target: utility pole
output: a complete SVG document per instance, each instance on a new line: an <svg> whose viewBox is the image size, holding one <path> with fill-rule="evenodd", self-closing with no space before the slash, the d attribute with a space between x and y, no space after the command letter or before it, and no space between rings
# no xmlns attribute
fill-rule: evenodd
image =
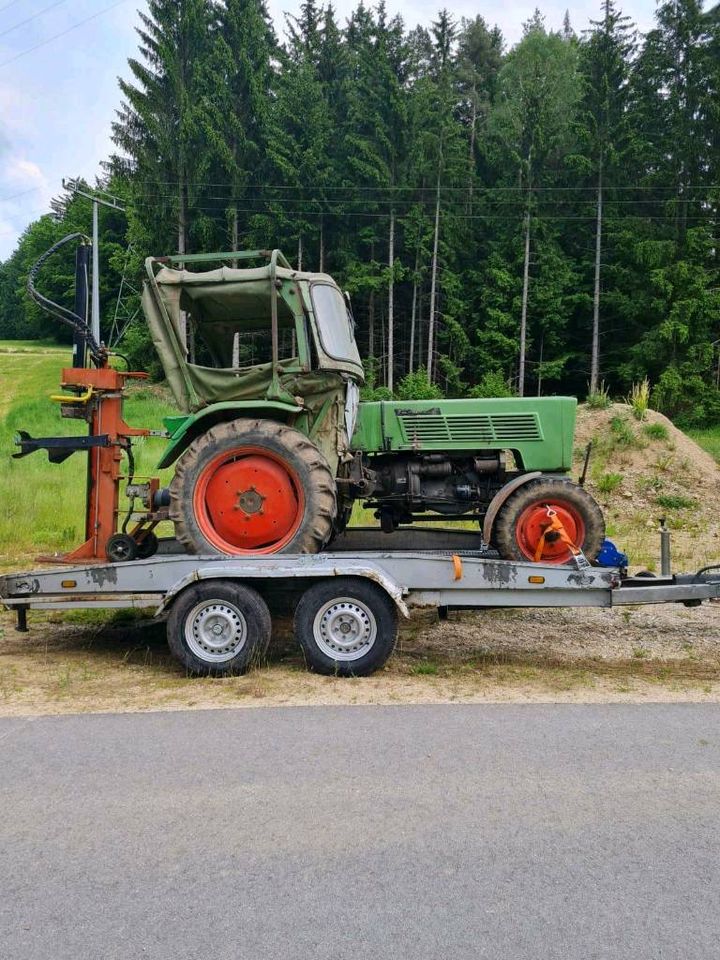
<svg viewBox="0 0 720 960"><path fill-rule="evenodd" d="M93 207L92 258L91 326L91 331L96 342L100 344L100 315L99 282L100 278L99 265L99 205L123 211L125 207L123 201L101 190L90 193L81 188L79 179L71 180L62 179L62 188L92 201Z"/></svg>

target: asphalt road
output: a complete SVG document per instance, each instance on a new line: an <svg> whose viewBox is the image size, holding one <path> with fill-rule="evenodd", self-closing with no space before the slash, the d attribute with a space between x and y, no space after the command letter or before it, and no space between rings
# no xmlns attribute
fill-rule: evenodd
<svg viewBox="0 0 720 960"><path fill-rule="evenodd" d="M405 958L409 960L651 958L701 960L720 956L720 705L536 705L297 708L1 720L0 725L0 955L7 960L171 960L320 960Z"/></svg>

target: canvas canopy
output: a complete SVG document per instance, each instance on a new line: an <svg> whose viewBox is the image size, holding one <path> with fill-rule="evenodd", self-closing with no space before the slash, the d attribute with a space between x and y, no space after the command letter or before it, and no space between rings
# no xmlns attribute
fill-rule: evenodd
<svg viewBox="0 0 720 960"><path fill-rule="evenodd" d="M351 331L348 336L350 347L343 356L333 356L326 344L328 337L318 336L314 354L319 371L311 371L307 334L295 337L304 331L307 316L313 333L317 332L311 296L301 294L301 289L309 291L314 283L339 292L329 275L298 272L281 266L240 269L226 266L202 272L163 266L155 272L158 261L150 259L142 296L142 305L153 340L175 398L182 411L192 411L211 403L268 397L281 393L289 399L325 391L330 384L324 372L351 372L354 378L362 380L362 368ZM183 332L183 314L187 315L204 350L203 363L189 363ZM279 353L274 367L270 351L270 320L274 306L276 311L278 339L288 349ZM233 367L233 356L239 342L252 345ZM273 276L276 297L273 305Z"/></svg>

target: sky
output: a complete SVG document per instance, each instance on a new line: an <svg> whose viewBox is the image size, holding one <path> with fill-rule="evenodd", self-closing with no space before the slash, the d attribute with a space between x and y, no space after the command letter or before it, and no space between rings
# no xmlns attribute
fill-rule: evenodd
<svg viewBox="0 0 720 960"><path fill-rule="evenodd" d="M0 261L10 255L25 227L48 210L49 200L61 192L63 177L83 177L93 183L101 161L111 152L110 129L120 99L118 76L128 77L127 59L136 53L135 25L145 0L0 0ZM497 23L510 45L521 37L522 25L539 5L550 29L560 29L568 5L572 24L578 34L600 13L600 0L521 0L512 4L491 4L486 0L458 0L451 4L444 0L456 20L482 15L490 26ZM386 0L389 14L400 14L408 26L429 25L443 5L443 0ZM621 7L645 31L652 23L656 0L628 0ZM286 13L296 13L300 0L270 0L269 9L279 33L283 32ZM343 22L356 4L351 0L334 0L339 19Z"/></svg>

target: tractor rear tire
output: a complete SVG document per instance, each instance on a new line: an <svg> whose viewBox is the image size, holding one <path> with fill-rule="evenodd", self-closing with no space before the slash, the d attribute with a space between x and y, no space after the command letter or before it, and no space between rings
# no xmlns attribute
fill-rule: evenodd
<svg viewBox="0 0 720 960"><path fill-rule="evenodd" d="M544 525L547 519L547 507L555 510L567 533L575 545L580 548L590 561L598 556L605 538L605 524L601 508L587 491L571 480L555 477L542 477L529 482L509 497L498 515L493 532L494 544L503 559L521 561L535 560ZM537 562L561 564L571 562L573 553L556 535L547 538Z"/></svg>
<svg viewBox="0 0 720 960"><path fill-rule="evenodd" d="M337 491L335 479L326 460L316 446L302 433L281 423L268 420L238 419L216 425L194 440L177 461L175 475L170 486L169 518L174 521L177 540L191 553L230 555L250 555L284 553L318 553L331 538L337 511Z"/></svg>

